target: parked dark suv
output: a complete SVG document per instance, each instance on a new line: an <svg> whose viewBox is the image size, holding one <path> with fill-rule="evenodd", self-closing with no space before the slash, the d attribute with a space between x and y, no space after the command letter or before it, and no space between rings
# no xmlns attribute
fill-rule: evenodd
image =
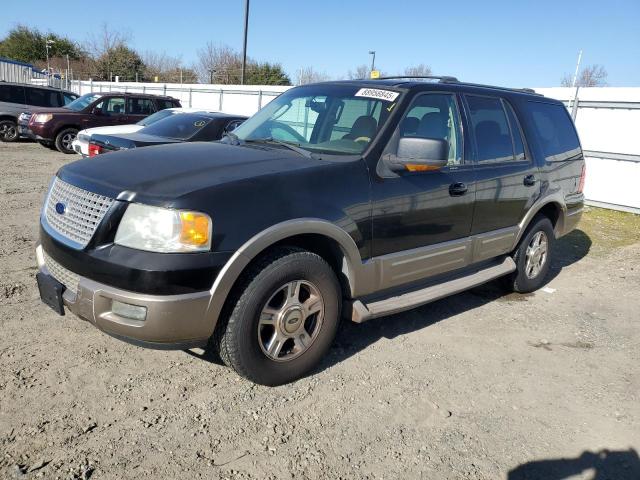
<svg viewBox="0 0 640 480"><path fill-rule="evenodd" d="M333 342L341 316L358 322L406 310L502 276L502 283L516 292L530 292L544 284L556 239L575 228L583 209L584 160L578 137L564 104L529 91L474 85L443 76L437 82L403 78L320 83L289 89L219 142L170 145L118 152L65 165L54 178L42 211L37 277L43 301L60 313L66 308L116 338L152 348L183 349L198 346L215 348L225 363L256 383L275 385L297 379L318 364Z"/></svg>
<svg viewBox="0 0 640 480"><path fill-rule="evenodd" d="M15 141L20 137L17 126L19 117L22 113L31 109L40 107L53 108L61 107L69 103L78 98L78 94L49 87L4 82L0 82L0 141L9 142Z"/></svg>
<svg viewBox="0 0 640 480"><path fill-rule="evenodd" d="M33 109L27 125L20 125L20 133L40 142L44 146L56 149L63 153L71 154L75 153L72 144L79 130L100 126L135 123L157 111L169 108L181 107L180 101L171 97L143 94L111 92L109 93L90 93L82 96L62 108L54 109Z"/></svg>

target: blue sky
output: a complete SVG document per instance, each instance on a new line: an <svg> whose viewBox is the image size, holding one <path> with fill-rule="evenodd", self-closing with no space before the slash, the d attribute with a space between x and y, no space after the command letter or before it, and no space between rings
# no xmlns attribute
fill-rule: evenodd
<svg viewBox="0 0 640 480"><path fill-rule="evenodd" d="M564 74L573 72L579 49L583 49L583 64L603 64L609 74L610 86L640 86L640 0L470 1L358 1L252 0L247 54L255 59L280 62L293 79L298 67L311 66L336 78L359 65L371 62L368 50L376 50L376 64L389 73L402 73L407 66L425 63L437 74L455 75L462 80L512 86L557 86ZM187 66L197 60L197 51L210 41L242 49L244 0L208 1L131 1L111 0L96 5L95 9L86 3L21 0L4 3L0 20L0 36L19 23L58 33L79 41L86 40L92 29L106 21L113 28L127 30L132 34L131 46L139 51L154 50L181 57Z"/></svg>

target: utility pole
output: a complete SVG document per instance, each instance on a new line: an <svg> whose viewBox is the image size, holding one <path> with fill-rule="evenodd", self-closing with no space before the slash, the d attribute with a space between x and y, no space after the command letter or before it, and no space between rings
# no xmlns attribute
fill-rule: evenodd
<svg viewBox="0 0 640 480"><path fill-rule="evenodd" d="M67 66L67 71L66 76L67 82L67 90L69 89L70 81L69 77L70 73L70 65L69 56L70 55L66 54Z"/></svg>
<svg viewBox="0 0 640 480"><path fill-rule="evenodd" d="M375 58L376 52L372 50L373 51L369 51L369 54L372 55L371 70L369 71L373 72L375 69Z"/></svg>
<svg viewBox="0 0 640 480"><path fill-rule="evenodd" d="M241 84L244 85L245 81L246 66L247 50L247 38L248 30L249 8L249 0L245 0L245 8L244 31L243 54L242 68L241 79Z"/></svg>
<svg viewBox="0 0 640 480"><path fill-rule="evenodd" d="M50 68L49 51L51 45L55 43L55 41L48 38L45 42L46 51L47 63L47 75L49 79L50 72ZM47 83L49 84L49 80Z"/></svg>
<svg viewBox="0 0 640 480"><path fill-rule="evenodd" d="M576 67L572 83L572 87L575 88L575 92L574 96L573 101L569 100L569 109L571 113L572 118L574 122L577 114L577 110L578 94L579 86L576 86L582 54L582 50L580 50L579 53Z"/></svg>

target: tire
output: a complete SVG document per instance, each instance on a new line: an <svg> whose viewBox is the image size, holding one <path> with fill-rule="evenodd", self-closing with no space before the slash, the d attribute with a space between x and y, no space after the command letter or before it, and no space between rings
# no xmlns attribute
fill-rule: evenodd
<svg viewBox="0 0 640 480"><path fill-rule="evenodd" d="M74 128L67 128L60 131L57 135L55 141L55 145L56 149L62 153L69 154L74 154L75 152L71 144L76 137L77 136L78 130Z"/></svg>
<svg viewBox="0 0 640 480"><path fill-rule="evenodd" d="M16 122L12 120L5 119L0 121L0 140L9 143L14 142L18 140L19 136Z"/></svg>
<svg viewBox="0 0 640 480"><path fill-rule="evenodd" d="M316 366L328 351L335 337L340 322L341 300L341 290L333 270L320 256L304 250L284 247L273 250L261 258L244 274L229 300L214 334L213 343L223 362L242 376L255 383L271 386L281 385L300 378Z"/></svg>
<svg viewBox="0 0 640 480"><path fill-rule="evenodd" d="M551 256L555 242L554 230L551 222L548 217L540 215L533 219L520 241L513 255L513 259L516 264L516 271L510 275L504 278L504 284L509 290L521 293L527 293L535 291L544 285L550 266ZM531 246L529 258L526 254ZM544 246L546 241L546 248L540 248L540 244Z"/></svg>
<svg viewBox="0 0 640 480"><path fill-rule="evenodd" d="M53 150L57 150L55 143L46 141L38 141L39 144L44 147Z"/></svg>

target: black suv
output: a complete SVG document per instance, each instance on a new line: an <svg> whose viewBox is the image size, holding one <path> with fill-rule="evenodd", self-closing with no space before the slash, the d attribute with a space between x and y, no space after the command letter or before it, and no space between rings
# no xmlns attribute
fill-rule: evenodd
<svg viewBox="0 0 640 480"><path fill-rule="evenodd" d="M0 82L0 141L11 142L16 141L20 136L17 126L19 118L22 113L35 107L58 108L70 103L78 97L78 94L49 87L4 82Z"/></svg>
<svg viewBox="0 0 640 480"><path fill-rule="evenodd" d="M54 178L42 211L37 277L43 301L62 314L65 307L112 336L151 348L182 349L205 345L215 348L225 363L254 382L273 386L296 379L312 369L329 349L342 317L358 322L406 310L500 277L509 289L526 293L543 286L555 240L575 227L583 209L584 158L575 128L563 104L528 91L463 83L447 76L428 79L396 78L315 84L289 89L219 142L170 145L119 152L63 166Z"/></svg>

